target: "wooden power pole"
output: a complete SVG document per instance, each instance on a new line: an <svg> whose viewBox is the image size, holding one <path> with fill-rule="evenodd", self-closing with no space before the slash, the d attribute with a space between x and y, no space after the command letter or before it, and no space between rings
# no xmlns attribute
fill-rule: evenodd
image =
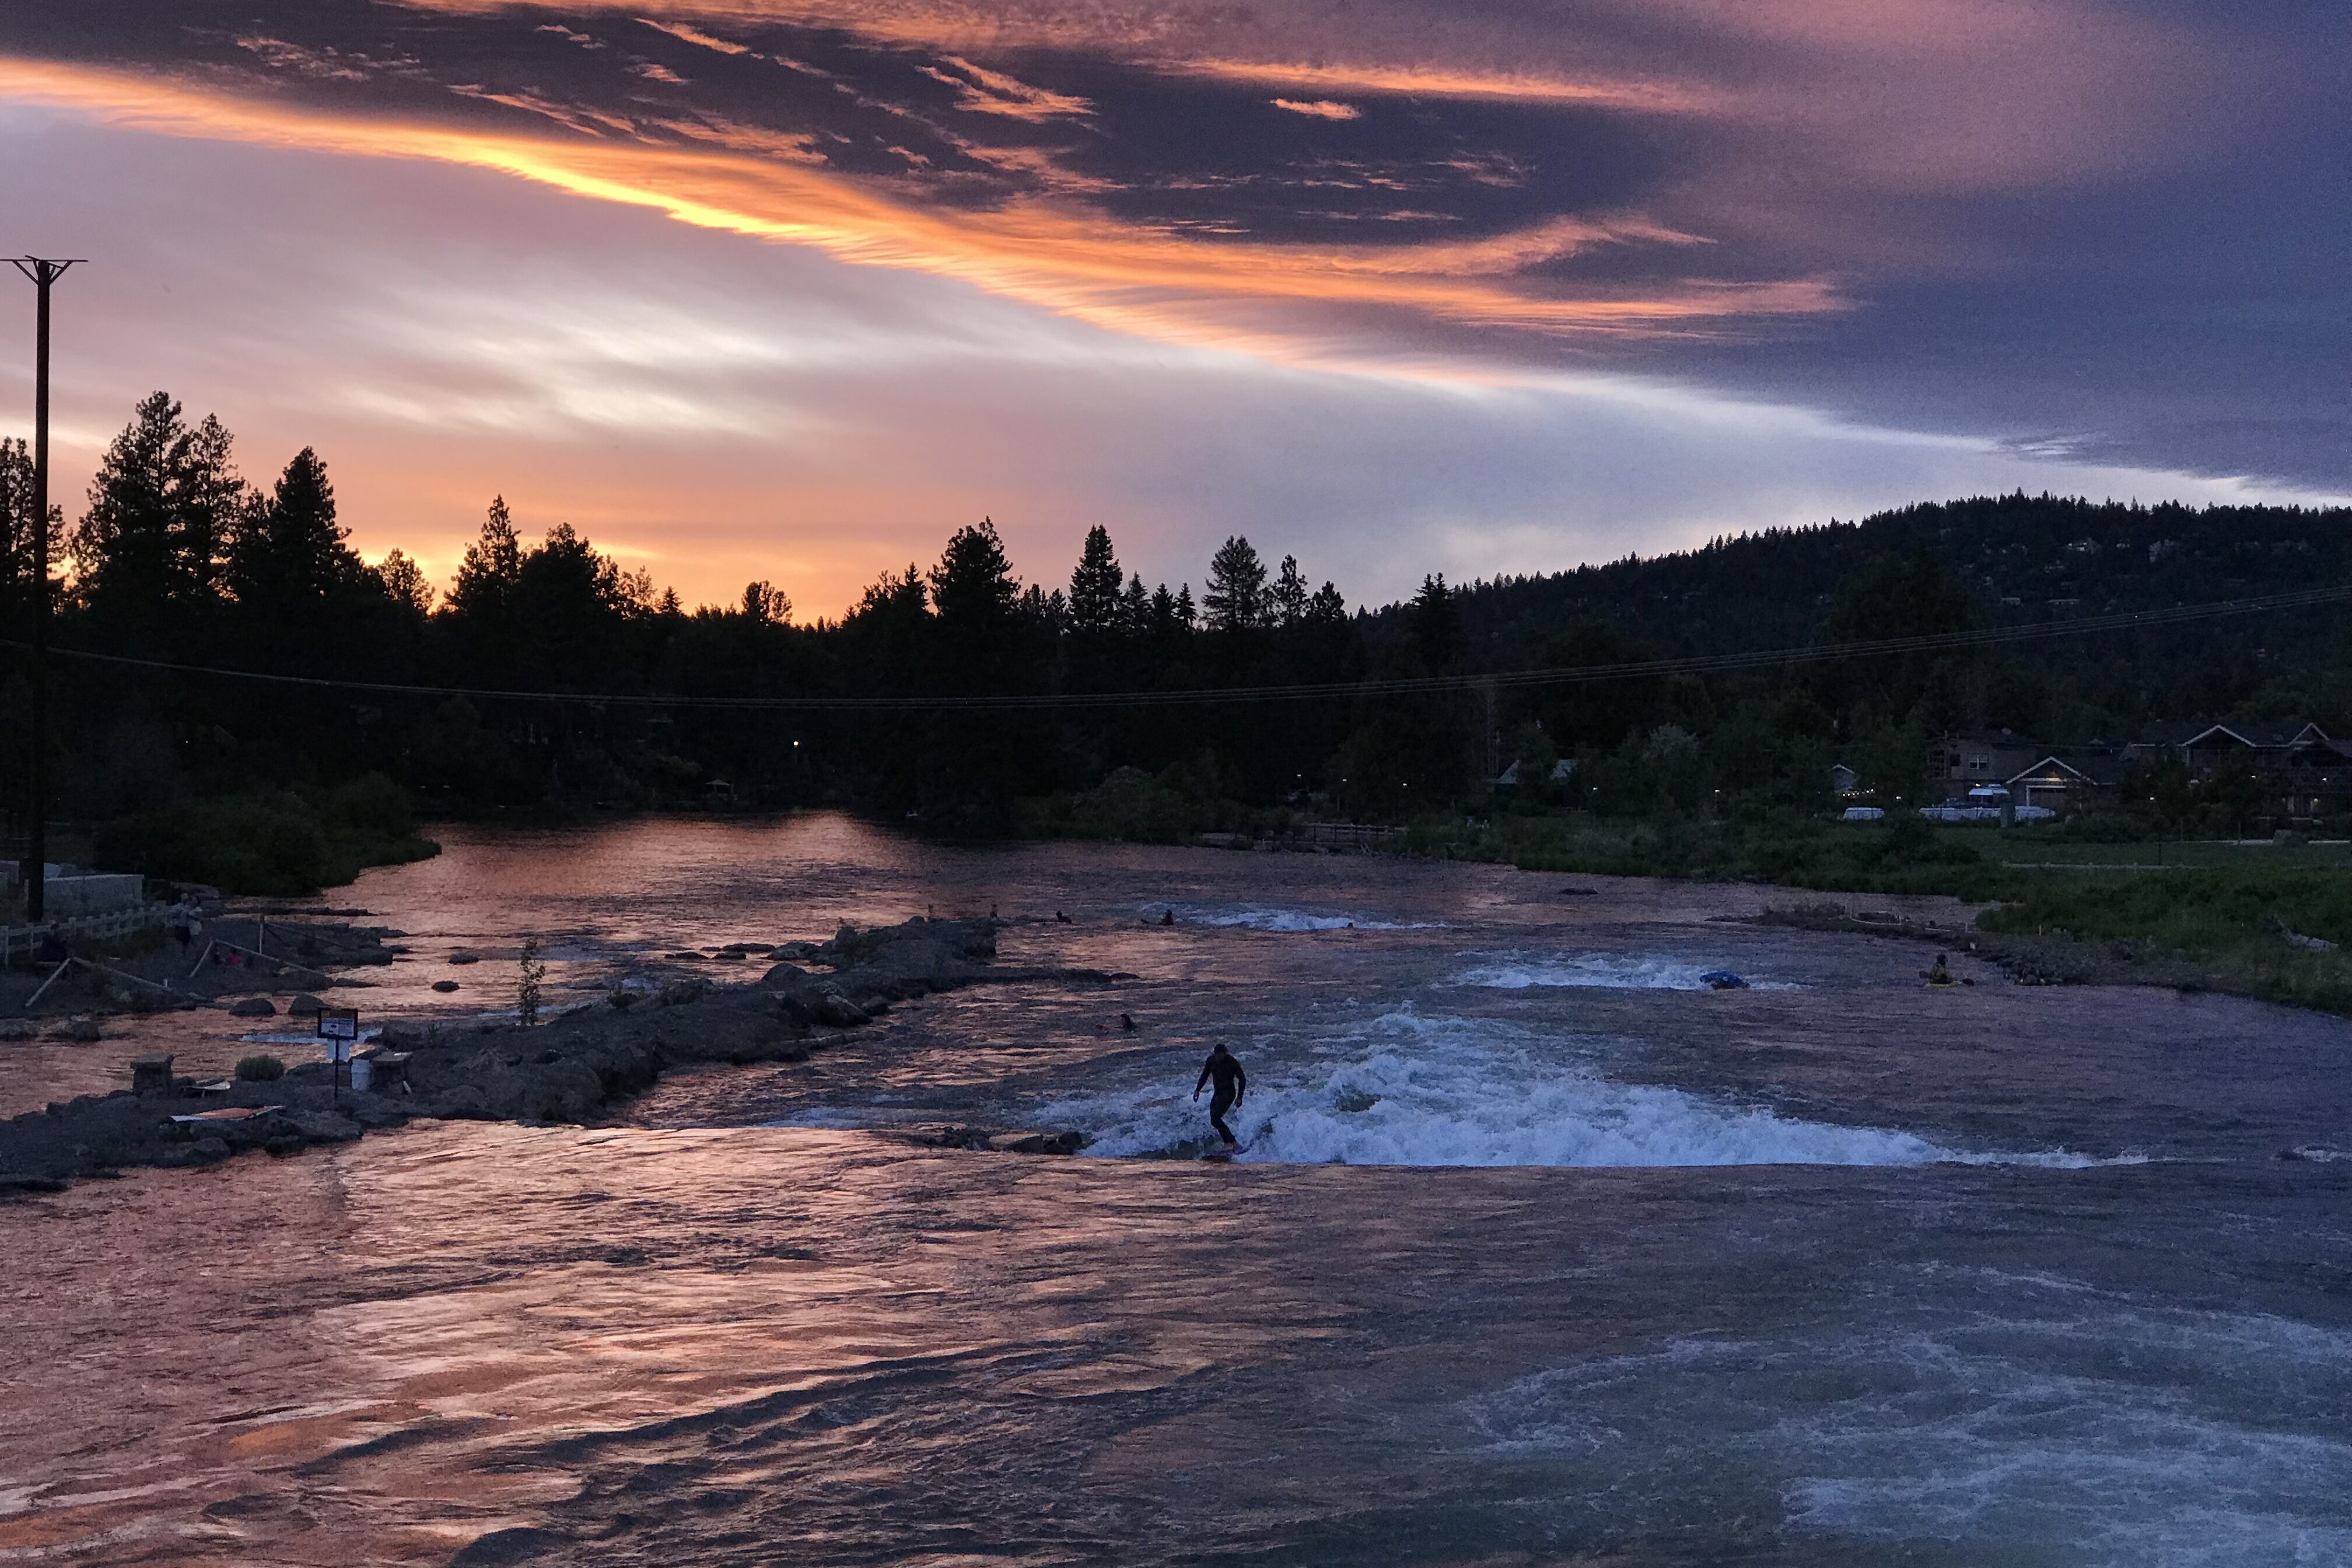
<svg viewBox="0 0 2352 1568"><path fill-rule="evenodd" d="M35 563L30 636L31 718L27 850L25 873L27 921L38 924L46 916L47 762L49 740L47 657L50 604L48 524L50 310L51 285L79 260L26 257L12 259L16 268L36 285L37 296L32 538Z"/></svg>

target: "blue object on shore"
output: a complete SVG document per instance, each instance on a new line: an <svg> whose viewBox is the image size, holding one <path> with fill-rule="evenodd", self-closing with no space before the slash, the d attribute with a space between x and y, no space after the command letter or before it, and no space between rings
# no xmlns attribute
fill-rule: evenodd
<svg viewBox="0 0 2352 1568"><path fill-rule="evenodd" d="M1712 987L1718 990L1748 988L1748 983L1742 977L1728 971L1712 971L1704 973L1699 977Z"/></svg>

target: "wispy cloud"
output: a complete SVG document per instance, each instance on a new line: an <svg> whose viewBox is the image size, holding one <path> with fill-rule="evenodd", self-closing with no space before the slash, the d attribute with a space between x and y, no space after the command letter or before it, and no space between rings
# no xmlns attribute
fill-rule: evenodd
<svg viewBox="0 0 2352 1568"><path fill-rule="evenodd" d="M1300 115L1334 121L1352 121L1360 117L1360 110L1351 104L1328 100L1300 100L1276 97L1271 100L1275 107Z"/></svg>

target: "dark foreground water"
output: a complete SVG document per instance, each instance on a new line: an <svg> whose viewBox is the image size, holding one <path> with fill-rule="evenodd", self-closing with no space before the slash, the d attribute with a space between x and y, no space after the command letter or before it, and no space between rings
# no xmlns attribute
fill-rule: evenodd
<svg viewBox="0 0 2352 1568"><path fill-rule="evenodd" d="M1345 858L1057 847L991 853L928 850L814 818L788 825L673 824L453 842L440 861L370 875L348 898L410 931L415 953L363 1002L374 1013L493 1006L521 935L540 932L583 996L681 949L826 933L836 921L1000 909L1007 959L1131 972L1116 988L983 988L916 1005L811 1063L673 1078L614 1130L427 1125L329 1152L95 1184L0 1215L0 1563L1322 1563L2331 1564L2352 1563L2352 1035L2340 1021L2169 992L2017 988L1963 957L1973 987L1927 990L1917 945L1738 924L1774 894ZM862 1130L943 1117L1085 1129L1095 1142L1074 1160L913 1150ZM1242 1162L1202 1164L1192 1077L1219 1037L1250 1065ZM1722 967L1757 986L1717 993L1696 976Z"/></svg>

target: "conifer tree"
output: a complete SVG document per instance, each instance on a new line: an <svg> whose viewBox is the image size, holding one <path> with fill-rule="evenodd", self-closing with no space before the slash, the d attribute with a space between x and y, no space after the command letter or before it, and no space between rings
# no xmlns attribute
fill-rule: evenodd
<svg viewBox="0 0 2352 1568"><path fill-rule="evenodd" d="M229 542L227 582L239 603L268 616L295 615L347 593L368 574L347 543L347 531L339 523L332 487L315 451L306 447L290 460L268 502L251 510Z"/></svg>
<svg viewBox="0 0 2352 1568"><path fill-rule="evenodd" d="M1310 596L1295 556L1286 555L1281 564L1276 581L1270 592L1271 620L1287 629L1300 625L1306 616Z"/></svg>
<svg viewBox="0 0 2352 1568"><path fill-rule="evenodd" d="M493 498L477 542L467 548L449 597L449 608L460 616L498 618L507 613L520 571L522 552L507 506L501 494Z"/></svg>
<svg viewBox="0 0 2352 1568"><path fill-rule="evenodd" d="M373 569L385 595L392 602L421 617L430 613L436 592L416 562L395 547Z"/></svg>
<svg viewBox="0 0 2352 1568"><path fill-rule="evenodd" d="M1122 611L1122 573L1107 530L1098 524L1088 530L1078 563L1072 574L1068 601L1068 617L1070 631L1079 637L1100 640L1118 631Z"/></svg>
<svg viewBox="0 0 2352 1568"><path fill-rule="evenodd" d="M1202 603L1209 629L1230 634L1258 628L1267 622L1266 571L1262 561L1245 536L1230 536L1213 555L1205 584Z"/></svg>

